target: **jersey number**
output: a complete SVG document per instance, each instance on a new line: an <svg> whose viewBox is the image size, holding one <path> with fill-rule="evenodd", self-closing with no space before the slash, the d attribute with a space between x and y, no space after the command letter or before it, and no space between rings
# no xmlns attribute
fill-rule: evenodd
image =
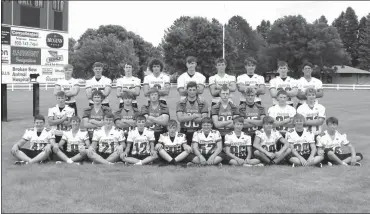
<svg viewBox="0 0 370 214"><path fill-rule="evenodd" d="M213 154L216 147L216 143L213 143L209 144L199 144L200 153L204 155L208 155Z"/></svg>
<svg viewBox="0 0 370 214"><path fill-rule="evenodd" d="M109 153L113 153L114 151L114 142L109 142L111 143L105 142L102 143L103 150L100 152L104 153L107 152L108 149L111 148L111 152Z"/></svg>
<svg viewBox="0 0 370 214"><path fill-rule="evenodd" d="M193 127L194 128L198 128L199 126L199 124L194 121L188 121L184 123L184 126L187 128ZM192 113L188 113L189 116L194 115Z"/></svg>
<svg viewBox="0 0 370 214"><path fill-rule="evenodd" d="M136 143L135 145L137 154L143 155L147 154L147 149L148 143L146 142L142 142L142 144L141 142L139 147L139 144L140 143Z"/></svg>
<svg viewBox="0 0 370 214"><path fill-rule="evenodd" d="M45 147L47 143L34 143L32 147L32 150L41 150Z"/></svg>
<svg viewBox="0 0 370 214"><path fill-rule="evenodd" d="M78 152L79 150L79 145L77 144L71 144L71 152Z"/></svg>
<svg viewBox="0 0 370 214"><path fill-rule="evenodd" d="M276 120L280 122L285 120L289 118L289 116L283 116L285 117L281 116L277 116L276 119ZM288 128L289 127L280 126L275 128L277 129L275 130L281 131L282 130L286 130L287 132Z"/></svg>
<svg viewBox="0 0 370 214"><path fill-rule="evenodd" d="M231 146L230 148L230 152L238 157L243 157L247 156L247 146Z"/></svg>
<svg viewBox="0 0 370 214"><path fill-rule="evenodd" d="M275 152L276 150L276 149L275 145L271 145L267 146L266 145L262 145L262 148L269 152Z"/></svg>
<svg viewBox="0 0 370 214"><path fill-rule="evenodd" d="M309 150L310 146L309 148L309 143L303 143L302 145L300 144L294 144L294 149L298 152L302 154L308 154L310 149Z"/></svg>
<svg viewBox="0 0 370 214"><path fill-rule="evenodd" d="M313 117L312 115L312 117L308 117L305 119L310 120L314 120L318 119L318 116ZM312 128L313 126L308 126L308 131L312 132ZM314 126L316 129L317 132L319 130L319 126Z"/></svg>
<svg viewBox="0 0 370 214"><path fill-rule="evenodd" d="M255 126L253 127L246 128L248 129L246 130L252 132L258 130L258 126ZM247 119L256 120L259 118L255 116L252 117L247 117Z"/></svg>

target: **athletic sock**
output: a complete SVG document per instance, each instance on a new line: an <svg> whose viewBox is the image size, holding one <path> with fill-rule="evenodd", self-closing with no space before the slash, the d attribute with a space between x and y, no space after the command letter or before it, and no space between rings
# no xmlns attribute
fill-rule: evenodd
<svg viewBox="0 0 370 214"><path fill-rule="evenodd" d="M141 160L134 165L142 165L142 161Z"/></svg>
<svg viewBox="0 0 370 214"><path fill-rule="evenodd" d="M67 161L67 163L71 164L72 163L74 162L69 158Z"/></svg>

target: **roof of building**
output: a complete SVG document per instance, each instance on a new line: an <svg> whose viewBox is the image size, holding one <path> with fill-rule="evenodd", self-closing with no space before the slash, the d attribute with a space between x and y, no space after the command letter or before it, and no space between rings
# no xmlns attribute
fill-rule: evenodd
<svg viewBox="0 0 370 214"><path fill-rule="evenodd" d="M370 76L370 72L365 70L360 69L348 66L343 66L343 67L340 65L334 65L336 66L332 66L334 67L332 68L337 67L337 69L336 73L340 73L338 74L344 73L361 74L369 74Z"/></svg>

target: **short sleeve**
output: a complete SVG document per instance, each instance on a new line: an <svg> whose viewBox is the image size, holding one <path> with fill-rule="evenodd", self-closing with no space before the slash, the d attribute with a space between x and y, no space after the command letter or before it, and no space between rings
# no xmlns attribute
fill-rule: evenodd
<svg viewBox="0 0 370 214"><path fill-rule="evenodd" d="M244 83L243 78L243 76L241 75L237 77L237 84Z"/></svg>
<svg viewBox="0 0 370 214"><path fill-rule="evenodd" d="M251 137L248 135L245 136L247 137L245 141L245 142L247 146L252 146Z"/></svg>
<svg viewBox="0 0 370 214"><path fill-rule="evenodd" d="M274 140L276 141L275 144L281 137L282 139L282 136L279 131L275 131L275 135L276 139Z"/></svg>
<svg viewBox="0 0 370 214"><path fill-rule="evenodd" d="M67 141L68 139L66 135L66 131L65 133L64 131L61 139Z"/></svg>
<svg viewBox="0 0 370 214"><path fill-rule="evenodd" d="M149 85L149 77L147 76L144 77L143 85Z"/></svg>
<svg viewBox="0 0 370 214"><path fill-rule="evenodd" d="M321 105L319 109L318 117L322 118L326 118L325 107Z"/></svg>
<svg viewBox="0 0 370 214"><path fill-rule="evenodd" d="M262 140L263 140L263 134L265 133L260 132L262 131L256 130L255 135L258 137Z"/></svg>
<svg viewBox="0 0 370 214"><path fill-rule="evenodd" d="M89 140L89 136L87 131L83 131L82 134L82 140L84 141Z"/></svg>
<svg viewBox="0 0 370 214"><path fill-rule="evenodd" d="M185 88L185 84L183 78L185 77L182 75L180 75L177 80L177 88Z"/></svg>
<svg viewBox="0 0 370 214"><path fill-rule="evenodd" d="M231 75L230 76L230 82L236 82L236 77Z"/></svg>
<svg viewBox="0 0 370 214"><path fill-rule="evenodd" d="M290 109L289 113L289 117L291 117L291 118L295 116L296 112L296 110L293 106L292 108L288 108Z"/></svg>
<svg viewBox="0 0 370 214"><path fill-rule="evenodd" d="M115 112L114 113L114 122L116 122L116 121L121 119L121 114L122 108L120 109Z"/></svg>
<svg viewBox="0 0 370 214"><path fill-rule="evenodd" d="M218 115L219 113L219 106L217 103L215 106L214 104L211 108L211 112L209 113L211 113L211 117L215 115Z"/></svg>
<svg viewBox="0 0 370 214"><path fill-rule="evenodd" d="M24 139L28 141L32 140L31 139L31 132L27 130L26 130L23 136L21 137Z"/></svg>
<svg viewBox="0 0 370 214"><path fill-rule="evenodd" d="M263 76L259 76L259 83L258 81L259 85L265 85L265 80Z"/></svg>
<svg viewBox="0 0 370 214"><path fill-rule="evenodd" d="M346 146L350 143L347 138L347 135L346 134L342 134L341 137L341 144L345 146Z"/></svg>
<svg viewBox="0 0 370 214"><path fill-rule="evenodd" d="M276 79L274 78L272 79L271 79L269 83L270 85L270 89L274 88L277 89L276 83Z"/></svg>
<svg viewBox="0 0 370 214"><path fill-rule="evenodd" d="M209 85L215 84L216 83L215 80L215 76L211 76L209 79Z"/></svg>
<svg viewBox="0 0 370 214"><path fill-rule="evenodd" d="M170 84L170 76L166 75L164 75L164 83L166 84Z"/></svg>
<svg viewBox="0 0 370 214"><path fill-rule="evenodd" d="M133 143L134 139L134 130L130 130L132 131L129 131L127 139L127 142Z"/></svg>
<svg viewBox="0 0 370 214"><path fill-rule="evenodd" d="M106 79L106 83L105 88L107 86L111 87L112 85L112 80L108 78Z"/></svg>
<svg viewBox="0 0 370 214"><path fill-rule="evenodd" d="M275 118L273 115L273 107L275 106L273 106L269 108L268 111L268 115L274 118Z"/></svg>
<svg viewBox="0 0 370 214"><path fill-rule="evenodd" d="M69 118L73 117L75 115L75 111L74 108L70 108L68 112L67 110L66 116Z"/></svg>
<svg viewBox="0 0 370 214"><path fill-rule="evenodd" d="M202 114L205 113L209 114L208 113L208 103L205 101L203 101L203 105L201 111Z"/></svg>
<svg viewBox="0 0 370 214"><path fill-rule="evenodd" d="M322 89L323 87L322 81L318 79L317 78L317 82L315 86L317 91L317 89Z"/></svg>
<svg viewBox="0 0 370 214"><path fill-rule="evenodd" d="M55 139L55 135L53 131L49 131L48 134L48 139L50 140L51 139Z"/></svg>
<svg viewBox="0 0 370 214"><path fill-rule="evenodd" d="M265 108L263 106L259 106L258 108L259 114L260 116L265 115L266 115Z"/></svg>
<svg viewBox="0 0 370 214"><path fill-rule="evenodd" d="M118 133L118 141L120 142L125 141L125 137L123 131L119 130Z"/></svg>
<svg viewBox="0 0 370 214"><path fill-rule="evenodd" d="M86 108L83 113L82 119L83 118L90 118L91 114L91 108Z"/></svg>
<svg viewBox="0 0 370 214"><path fill-rule="evenodd" d="M286 135L286 139L289 143L294 144L294 141L292 137L291 136L290 132L287 132Z"/></svg>
<svg viewBox="0 0 370 214"><path fill-rule="evenodd" d="M141 81L138 77L136 80L136 87L141 87Z"/></svg>
<svg viewBox="0 0 370 214"><path fill-rule="evenodd" d="M184 106L180 100L177 104L176 108L176 112L185 112L185 104Z"/></svg>
<svg viewBox="0 0 370 214"><path fill-rule="evenodd" d="M309 143L315 143L315 135L312 133L310 133L309 136L309 138L307 139Z"/></svg>
<svg viewBox="0 0 370 214"><path fill-rule="evenodd" d="M54 116L53 109L54 108L49 108L48 111L48 117L53 117Z"/></svg>
<svg viewBox="0 0 370 214"><path fill-rule="evenodd" d="M192 142L199 143L198 135L198 131L196 132L194 132L192 140Z"/></svg>
<svg viewBox="0 0 370 214"><path fill-rule="evenodd" d="M145 115L149 115L149 106L145 105L143 105L141 109L141 114Z"/></svg>
<svg viewBox="0 0 370 214"><path fill-rule="evenodd" d="M225 147L229 147L231 144L232 139L231 136L233 135L229 134L226 134L225 137L225 142L224 143Z"/></svg>
<svg viewBox="0 0 370 214"><path fill-rule="evenodd" d="M160 134L160 136L158 140L158 143L162 143L163 145L164 141L164 138L162 134Z"/></svg>
<svg viewBox="0 0 370 214"><path fill-rule="evenodd" d="M74 86L80 86L79 80L78 79L74 79L73 87Z"/></svg>
<svg viewBox="0 0 370 214"><path fill-rule="evenodd" d="M149 131L148 139L150 143L151 142L155 141L154 131Z"/></svg>
<svg viewBox="0 0 370 214"><path fill-rule="evenodd" d="M117 78L116 84L116 88L122 88L122 81L121 83L122 79L123 78L119 78L118 80Z"/></svg>
<svg viewBox="0 0 370 214"><path fill-rule="evenodd" d="M161 105L161 114L165 114L170 115L168 106L167 105L163 105L162 107Z"/></svg>
<svg viewBox="0 0 370 214"><path fill-rule="evenodd" d="M94 131L93 134L92 141L97 141L98 143L100 139L99 132L100 131Z"/></svg>
<svg viewBox="0 0 370 214"><path fill-rule="evenodd" d="M199 73L200 75L199 76L199 80L198 84L203 85L205 85L206 79L206 78L203 74Z"/></svg>
<svg viewBox="0 0 370 214"><path fill-rule="evenodd" d="M182 134L181 140L181 144L187 144L187 139L185 138L185 134Z"/></svg>
<svg viewBox="0 0 370 214"><path fill-rule="evenodd" d="M91 80L87 80L86 82L85 89L91 88Z"/></svg>
<svg viewBox="0 0 370 214"><path fill-rule="evenodd" d="M298 80L291 78L292 83L291 84L291 88L298 88Z"/></svg>
<svg viewBox="0 0 370 214"><path fill-rule="evenodd" d="M222 141L222 138L220 133L217 129L216 132L215 136L217 138L215 140L216 142L221 141Z"/></svg>

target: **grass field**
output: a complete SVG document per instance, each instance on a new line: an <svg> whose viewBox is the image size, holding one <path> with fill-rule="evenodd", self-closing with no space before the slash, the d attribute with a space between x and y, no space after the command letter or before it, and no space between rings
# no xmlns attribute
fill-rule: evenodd
<svg viewBox="0 0 370 214"><path fill-rule="evenodd" d="M138 167L89 165L56 165L52 164L15 166L10 151L12 145L20 139L25 129L33 126L32 107L32 91L8 91L8 122L2 122L2 149L1 153L2 167L2 212L139 212L288 212L370 212L369 200L370 172L368 165L369 147L370 91L333 91L326 90L324 98L319 102L326 107L327 116L338 116L340 120L340 130L346 132L357 151L362 153L365 157L360 167L292 168L288 166L279 166L255 168L231 167L225 166L220 169L216 167L188 168L145 166ZM51 89L46 91L42 89L40 93L40 112L47 117L47 108L56 104ZM167 100L170 106L171 117L175 117L175 102L179 99L174 88ZM87 103L84 90L82 88L77 100L80 116ZM111 107L116 110L119 105L115 97L116 90L113 88L110 98ZM271 101L268 95L263 95L264 106L271 106ZM145 103L145 99L140 95L139 106ZM209 100L209 91L205 90L205 97Z"/></svg>

